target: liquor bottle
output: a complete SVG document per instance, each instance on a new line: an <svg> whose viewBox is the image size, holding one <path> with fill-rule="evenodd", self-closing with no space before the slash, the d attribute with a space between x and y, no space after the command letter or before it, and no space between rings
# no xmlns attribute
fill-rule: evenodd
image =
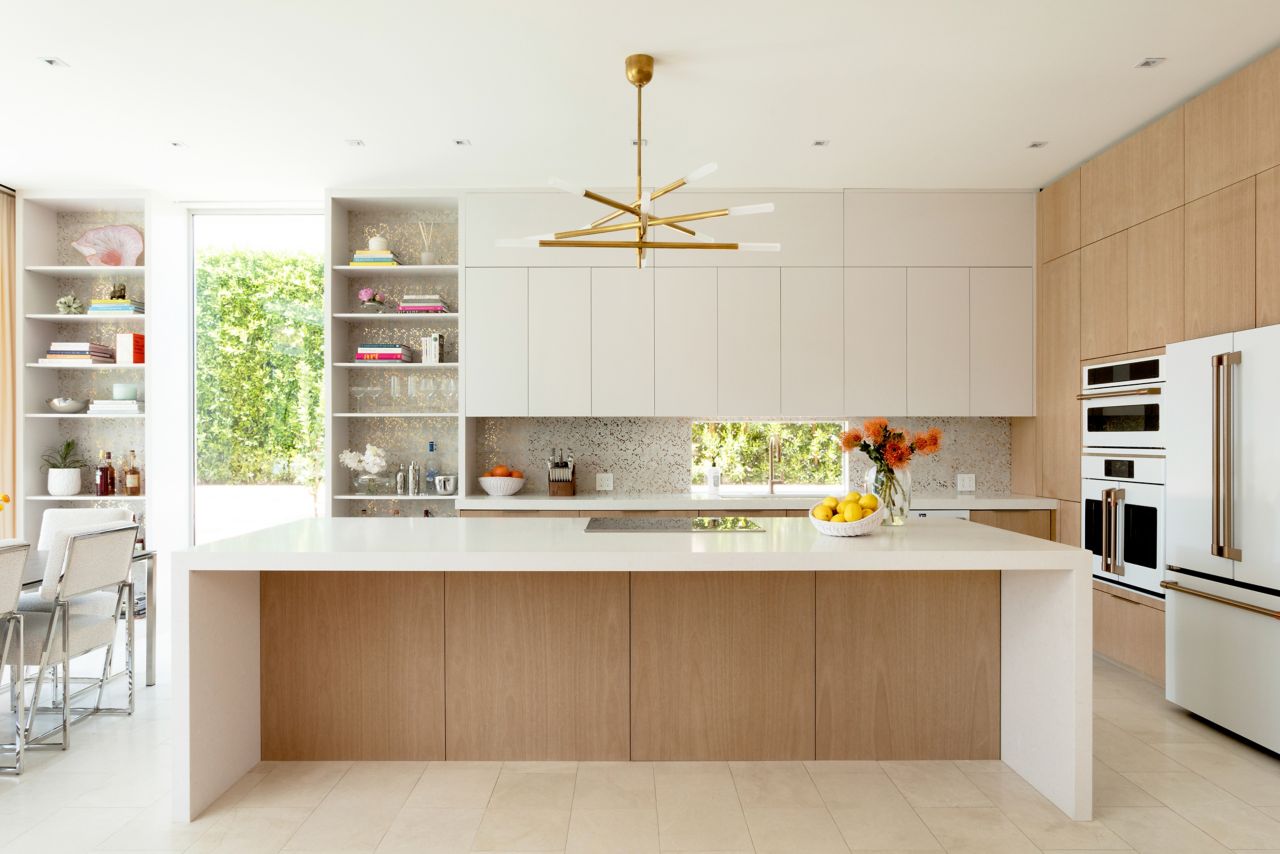
<svg viewBox="0 0 1280 854"><path fill-rule="evenodd" d="M424 479L423 487L421 493L427 495L434 486L435 480L439 473L438 464L438 459L436 453L436 443L433 439L428 442L427 456L423 471Z"/></svg>
<svg viewBox="0 0 1280 854"><path fill-rule="evenodd" d="M135 452L132 448L129 452L127 463L124 468L124 494L128 496L140 496L142 493L142 479L141 472L137 465L136 456Z"/></svg>
<svg viewBox="0 0 1280 854"><path fill-rule="evenodd" d="M407 494L407 474L405 466L402 462L397 472L395 485L396 489L396 494L402 496Z"/></svg>
<svg viewBox="0 0 1280 854"><path fill-rule="evenodd" d="M105 451L100 451L100 461L95 473L95 493L99 496L110 496L115 494L115 473L110 453Z"/></svg>

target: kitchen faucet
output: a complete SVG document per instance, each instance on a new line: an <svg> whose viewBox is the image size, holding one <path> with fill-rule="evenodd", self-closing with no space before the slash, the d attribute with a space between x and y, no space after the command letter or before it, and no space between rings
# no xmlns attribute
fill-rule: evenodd
<svg viewBox="0 0 1280 854"><path fill-rule="evenodd" d="M780 464L782 459L781 452L781 436L777 434L770 434L768 437L768 490L771 495L775 493L775 485L784 483L784 479L780 477L775 477L775 463Z"/></svg>

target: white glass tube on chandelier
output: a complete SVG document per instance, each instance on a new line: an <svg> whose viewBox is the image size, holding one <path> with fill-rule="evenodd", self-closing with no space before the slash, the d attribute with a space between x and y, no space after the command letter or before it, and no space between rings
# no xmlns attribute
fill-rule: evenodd
<svg viewBox="0 0 1280 854"><path fill-rule="evenodd" d="M547 180L549 185L572 195L581 196L585 194L585 189L580 186L571 184L562 180L557 177L552 177Z"/></svg>
<svg viewBox="0 0 1280 854"><path fill-rule="evenodd" d="M692 236L694 241L704 243L712 243L717 242L712 236L704 232L699 232Z"/></svg>
<svg viewBox="0 0 1280 854"><path fill-rule="evenodd" d="M691 184L715 172L718 168L717 162L711 162L698 167L683 178L686 184Z"/></svg>
<svg viewBox="0 0 1280 854"><path fill-rule="evenodd" d="M550 240L555 239L554 233L543 234L519 238L498 239L495 244L500 248L523 248L538 247L540 240Z"/></svg>
<svg viewBox="0 0 1280 854"><path fill-rule="evenodd" d="M761 203L759 204L733 206L728 208L728 216L754 215L755 214L772 213L774 210L774 203Z"/></svg>
<svg viewBox="0 0 1280 854"><path fill-rule="evenodd" d="M774 242L748 242L738 244L739 249L743 251L777 252L781 252L781 244Z"/></svg>

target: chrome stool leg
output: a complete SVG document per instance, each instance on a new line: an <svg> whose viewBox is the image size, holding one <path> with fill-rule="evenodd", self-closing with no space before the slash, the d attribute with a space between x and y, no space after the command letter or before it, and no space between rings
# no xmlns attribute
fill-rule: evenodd
<svg viewBox="0 0 1280 854"><path fill-rule="evenodd" d="M14 735L14 762L12 766L0 766L0 771L10 771L18 775L22 774L25 736L24 725L24 691L20 683L24 676L24 646L23 619L21 615L13 613L6 620L6 627L3 646L0 650L0 674L8 667L10 672L12 710L15 716ZM14 652L14 661L10 661L11 648ZM16 650L13 643L16 634Z"/></svg>

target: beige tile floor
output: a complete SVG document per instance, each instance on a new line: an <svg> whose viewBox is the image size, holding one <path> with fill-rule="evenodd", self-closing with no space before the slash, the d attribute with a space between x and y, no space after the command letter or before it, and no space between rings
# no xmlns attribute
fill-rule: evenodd
<svg viewBox="0 0 1280 854"><path fill-rule="evenodd" d="M952 852L968 854L1118 850L1166 854L1182 852L1280 852L1280 760L1223 734L1163 701L1160 689L1102 661L1095 663L1095 821L1073 823L1000 762L563 763L262 763L194 824L169 820L169 703L166 686L141 691L138 717L97 719L77 729L70 753L32 753L27 775L0 779L0 852L136 851L167 852L535 852Z"/></svg>

